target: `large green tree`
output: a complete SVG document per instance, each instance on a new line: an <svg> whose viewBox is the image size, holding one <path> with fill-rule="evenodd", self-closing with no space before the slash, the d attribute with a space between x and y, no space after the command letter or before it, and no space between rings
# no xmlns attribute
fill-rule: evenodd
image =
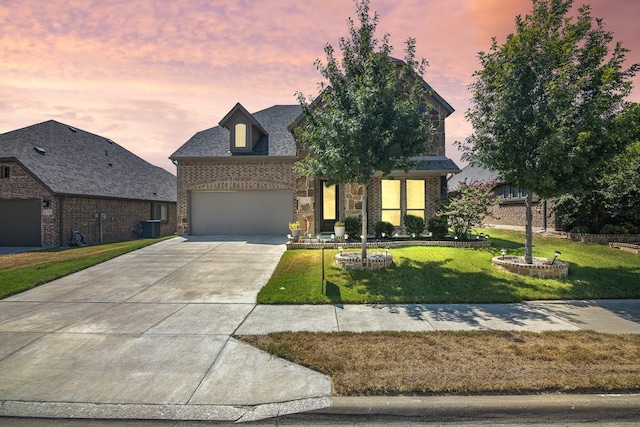
<svg viewBox="0 0 640 427"><path fill-rule="evenodd" d="M619 137L615 119L626 106L625 99L631 90L631 80L638 70L638 63L624 69L626 49L618 42L611 48L613 34L604 29L602 20L592 18L589 5L580 7L576 17L568 16L574 0L533 0L533 9L530 15L515 17L516 33L508 35L504 44L499 46L494 36L490 50L478 54L482 69L474 73L475 80L471 85L472 105L465 115L473 126L473 133L461 146L465 160L500 172L502 179L528 190L526 224L525 260L532 263L532 242L531 209L533 192L544 198L570 193L586 192L593 188L599 170L614 156L624 150L629 141Z"/></svg>
<svg viewBox="0 0 640 427"><path fill-rule="evenodd" d="M362 241L362 258L366 259L367 211L367 187L376 171L388 176L393 170L408 169L411 165L411 157L426 152L432 140L433 129L427 113L418 106L425 101L426 92L421 83L427 61L415 59L415 39L407 39L404 61L398 61L390 56L392 50L387 33L381 40L376 39L375 32L379 18L377 12L370 16L368 0L355 1L359 26L352 19L348 18L349 38L341 37L338 45L342 55L339 60L332 45L325 45L326 64L317 59L315 66L326 80L318 86L320 91L316 98L296 93L305 118L295 132L303 146L308 149L309 155L297 163L296 168L303 175L326 178L330 184L357 183L363 185Z"/></svg>

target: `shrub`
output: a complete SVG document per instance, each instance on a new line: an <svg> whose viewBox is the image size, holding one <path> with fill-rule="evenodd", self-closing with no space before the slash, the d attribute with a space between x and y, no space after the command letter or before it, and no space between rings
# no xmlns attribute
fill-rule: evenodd
<svg viewBox="0 0 640 427"><path fill-rule="evenodd" d="M578 225L571 228L570 232L573 233L589 233L589 228L586 226L582 226Z"/></svg>
<svg viewBox="0 0 640 427"><path fill-rule="evenodd" d="M600 231L601 234L626 234L628 233L627 229L624 225L620 225L606 224Z"/></svg>
<svg viewBox="0 0 640 427"><path fill-rule="evenodd" d="M489 207L497 203L497 199L493 191L497 181L493 180L491 181L474 181L468 185L466 182L460 182L458 188L455 193L451 194L447 203L440 209L439 214L447 217L455 236L462 240L466 240L472 228L481 225L483 218L489 214Z"/></svg>
<svg viewBox="0 0 640 427"><path fill-rule="evenodd" d="M408 214L404 216L405 230L410 236L415 235L417 239L417 237L421 236L424 230L425 226L424 219L416 216Z"/></svg>
<svg viewBox="0 0 640 427"><path fill-rule="evenodd" d="M394 231L394 227L391 223L383 221L378 221L380 222L375 223L374 228L375 237L377 238L381 238L382 237L382 233L384 233L388 236L392 236L392 235Z"/></svg>
<svg viewBox="0 0 640 427"><path fill-rule="evenodd" d="M427 225L427 230L432 234L432 238L437 240L438 239L442 239L448 235L448 219L444 216L436 216L429 219Z"/></svg>
<svg viewBox="0 0 640 427"><path fill-rule="evenodd" d="M346 217L344 219L345 229L345 233L350 236L360 236L362 229L362 223L360 217Z"/></svg>

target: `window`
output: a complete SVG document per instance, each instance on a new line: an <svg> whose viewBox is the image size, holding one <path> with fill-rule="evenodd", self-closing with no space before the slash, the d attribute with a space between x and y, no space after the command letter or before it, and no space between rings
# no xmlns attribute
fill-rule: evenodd
<svg viewBox="0 0 640 427"><path fill-rule="evenodd" d="M164 222L168 221L168 204L166 203L153 203L152 208L152 220L160 220Z"/></svg>
<svg viewBox="0 0 640 427"><path fill-rule="evenodd" d="M424 219L425 199L425 184L424 180L413 180L407 179L406 183L407 201L406 214L413 215Z"/></svg>
<svg viewBox="0 0 640 427"><path fill-rule="evenodd" d="M382 209L381 220L388 222L396 226L402 225L403 214L407 214L419 217L424 219L425 213L425 180L403 179L383 179L381 183Z"/></svg>
<svg viewBox="0 0 640 427"><path fill-rule="evenodd" d="M323 201L322 199L323 206L323 220L336 220L336 185L328 185L327 182L323 182Z"/></svg>
<svg viewBox="0 0 640 427"><path fill-rule="evenodd" d="M519 188L517 187L512 187L511 192L511 197L514 198L519 198Z"/></svg>
<svg viewBox="0 0 640 427"><path fill-rule="evenodd" d="M390 223L395 226L399 226L401 222L401 180L382 180L382 220Z"/></svg>
<svg viewBox="0 0 640 427"><path fill-rule="evenodd" d="M244 123L237 123L234 128L234 146L237 148L247 148L247 125Z"/></svg>
<svg viewBox="0 0 640 427"><path fill-rule="evenodd" d="M10 167L8 166L2 166L2 168L0 170L0 178L10 178Z"/></svg>

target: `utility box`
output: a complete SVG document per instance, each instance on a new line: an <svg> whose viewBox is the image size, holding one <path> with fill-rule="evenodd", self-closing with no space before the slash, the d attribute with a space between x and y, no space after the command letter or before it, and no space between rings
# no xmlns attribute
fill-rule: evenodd
<svg viewBox="0 0 640 427"><path fill-rule="evenodd" d="M146 220L140 222L142 233L142 238L153 238L160 237L160 230L161 220Z"/></svg>

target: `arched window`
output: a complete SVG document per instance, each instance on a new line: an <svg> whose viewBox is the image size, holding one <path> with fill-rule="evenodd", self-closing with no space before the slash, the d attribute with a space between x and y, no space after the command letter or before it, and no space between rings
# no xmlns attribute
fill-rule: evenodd
<svg viewBox="0 0 640 427"><path fill-rule="evenodd" d="M247 125L244 123L237 123L234 128L234 146L237 148L247 148Z"/></svg>

